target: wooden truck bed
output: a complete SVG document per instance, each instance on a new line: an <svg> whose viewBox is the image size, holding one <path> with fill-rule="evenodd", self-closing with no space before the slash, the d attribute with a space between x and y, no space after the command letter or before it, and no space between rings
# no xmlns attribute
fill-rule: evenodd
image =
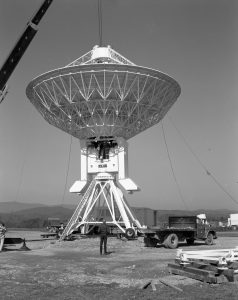
<svg viewBox="0 0 238 300"><path fill-rule="evenodd" d="M150 233L152 234L164 232L188 232L192 231L195 232L196 230L196 229L191 227L181 228L172 228L174 227L168 228L158 228L154 227L152 228L146 228L141 230L142 232L142 233L146 234L150 234Z"/></svg>

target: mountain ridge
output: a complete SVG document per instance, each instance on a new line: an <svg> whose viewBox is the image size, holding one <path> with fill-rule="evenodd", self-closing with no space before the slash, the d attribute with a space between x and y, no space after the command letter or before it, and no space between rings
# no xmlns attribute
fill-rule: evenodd
<svg viewBox="0 0 238 300"><path fill-rule="evenodd" d="M66 214L74 212L73 211L77 206L77 204L71 204L73 203L59 205L55 204L48 204L48 205L40 203L29 203L19 202L13 201L15 202L0 202L0 215L2 214L27 215L29 216L38 215L42 217L51 214L62 214L62 211L66 211ZM238 213L238 211L233 210L229 209L198 209L192 210L186 211L188 210L170 209L157 209L158 213L167 215L168 214L193 214L195 215L203 213L211 215L228 215L232 213ZM131 207L137 209L145 209L156 210L147 207Z"/></svg>
<svg viewBox="0 0 238 300"><path fill-rule="evenodd" d="M58 218L65 223L69 220L77 206L76 204L53 205L51 204L47 205L38 203L5 202L0 202L0 220L5 223L8 228L43 228L47 226L48 222L48 218ZM238 211L226 209L210 210L203 210L203 209L191 211L179 210L173 210L157 210L157 219L156 217L158 223L163 223L167 222L169 216L180 216L197 215L203 213L205 213L209 222L212 221L221 221L226 222L230 214ZM146 211L141 213L149 216L148 217L152 218L153 213L153 209L149 208L141 207L132 207L132 210L140 209ZM138 215L138 219L141 214L139 210Z"/></svg>

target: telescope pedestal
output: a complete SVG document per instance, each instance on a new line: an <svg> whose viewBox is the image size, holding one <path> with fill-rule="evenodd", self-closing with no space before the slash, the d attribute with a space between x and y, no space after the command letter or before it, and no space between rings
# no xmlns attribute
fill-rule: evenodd
<svg viewBox="0 0 238 300"><path fill-rule="evenodd" d="M135 217L129 206L124 198L123 194L119 187L115 183L115 177L108 173L99 173L91 182L88 187L61 236L60 240L64 239L80 227L82 233L86 234L93 230L95 226L100 224L102 218L106 219L107 225L117 226L120 231L126 235L126 237L131 238L135 236L137 229L141 227L140 222Z"/></svg>

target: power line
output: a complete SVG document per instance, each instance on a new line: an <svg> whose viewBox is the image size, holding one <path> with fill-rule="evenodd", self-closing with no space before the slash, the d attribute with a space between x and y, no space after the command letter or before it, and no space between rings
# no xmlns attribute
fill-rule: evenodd
<svg viewBox="0 0 238 300"><path fill-rule="evenodd" d="M174 123L169 116L169 119L171 123L176 130L179 135L187 147L196 159L202 168L203 168L207 175L211 177L212 179L222 190L234 203L238 204L238 202L224 187L217 179L205 165L193 150L189 144L188 143L184 136L183 136L181 132Z"/></svg>
<svg viewBox="0 0 238 300"><path fill-rule="evenodd" d="M169 151L168 146L166 139L165 133L163 125L163 121L161 121L162 129L163 136L167 152L168 157L170 164L172 174L175 182L178 189L179 194L180 198L182 201L186 209L188 210L188 208L183 196L179 185L175 174L171 158Z"/></svg>
<svg viewBox="0 0 238 300"><path fill-rule="evenodd" d="M102 9L101 0L98 0L98 21L99 25L98 23L99 27L99 46L102 47Z"/></svg>

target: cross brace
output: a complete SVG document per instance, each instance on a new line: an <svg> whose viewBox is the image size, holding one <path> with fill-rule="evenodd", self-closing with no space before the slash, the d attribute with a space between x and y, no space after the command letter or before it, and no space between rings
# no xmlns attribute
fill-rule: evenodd
<svg viewBox="0 0 238 300"><path fill-rule="evenodd" d="M59 240L63 240L71 234L71 233L79 228L84 228L82 232L87 233L91 230L88 225L96 225L101 223L102 214L106 209L107 213L106 220L108 224L117 226L122 233L126 233L126 229L133 229L135 233L137 228L141 228L141 224L135 217L131 209L124 198L122 192L119 187L117 187L112 177L107 178L99 177L97 180L97 177L92 180L85 193L74 212L71 218L65 228Z"/></svg>

